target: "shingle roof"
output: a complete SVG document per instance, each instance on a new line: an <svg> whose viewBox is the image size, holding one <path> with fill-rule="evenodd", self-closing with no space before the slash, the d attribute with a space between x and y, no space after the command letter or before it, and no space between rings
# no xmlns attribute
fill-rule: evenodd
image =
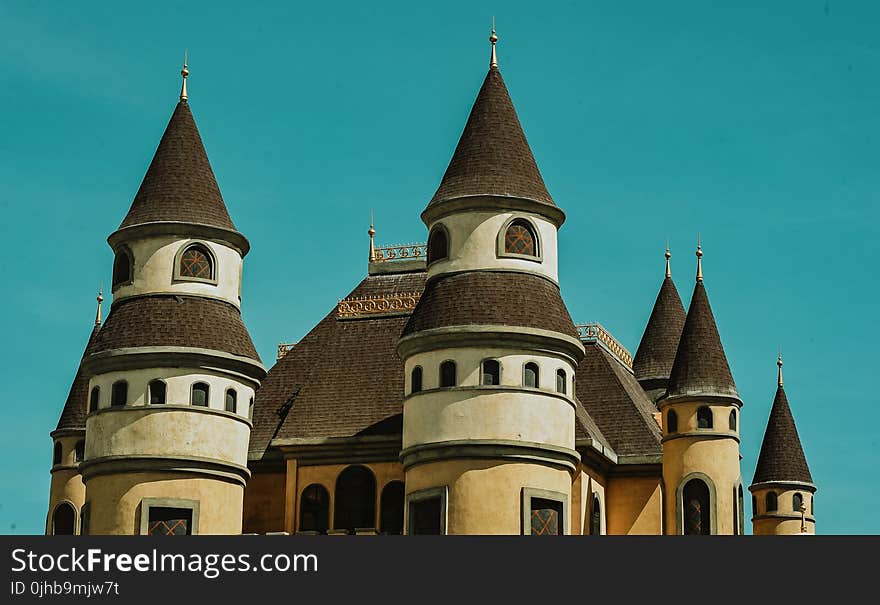
<svg viewBox="0 0 880 605"><path fill-rule="evenodd" d="M273 438L340 437L401 434L404 384L403 363L396 353L396 345L408 317L404 315L339 319L335 308L271 369L256 395L250 449L252 453L263 453ZM417 292L424 288L425 272L404 274L372 275L364 279L349 295L355 297Z"/></svg>
<svg viewBox="0 0 880 605"><path fill-rule="evenodd" d="M439 187L430 202L429 206L460 197L479 195L495 195L530 199L544 204L555 205L547 190L523 131L501 74L497 68L491 68L488 73L478 94L460 139Z"/></svg>
<svg viewBox="0 0 880 605"><path fill-rule="evenodd" d="M812 477L804 454L795 423L784 389L781 385L777 390L769 417L756 468L753 484L772 481L792 481L812 483Z"/></svg>
<svg viewBox="0 0 880 605"><path fill-rule="evenodd" d="M85 429L86 419L88 412L88 389L89 381L88 376L83 373L81 366L78 366L76 374L72 383L63 409L55 430L72 429ZM101 326L94 326L83 354L83 358L93 344Z"/></svg>
<svg viewBox="0 0 880 605"><path fill-rule="evenodd" d="M667 396L706 394L719 394L739 398L720 338L705 288L702 281L698 281L694 290L667 387Z"/></svg>
<svg viewBox="0 0 880 605"><path fill-rule="evenodd" d="M195 122L187 102L182 101L176 106L141 185L127 214L119 228L146 223L172 221L208 225L234 231L235 227L231 220L222 197Z"/></svg>
<svg viewBox="0 0 880 605"><path fill-rule="evenodd" d="M667 276L663 281L637 351L633 360L633 371L638 380L653 378L668 379L670 375L686 317L686 313L672 278Z"/></svg>
<svg viewBox="0 0 880 605"><path fill-rule="evenodd" d="M120 348L161 346L192 347L215 350L249 358L259 362L259 357L241 318L240 311L233 305L222 301L194 296L155 295L125 299L113 304L104 325L87 348L87 355Z"/></svg>
<svg viewBox="0 0 880 605"><path fill-rule="evenodd" d="M404 335L434 328L464 325L498 325L534 328L553 331L577 338L578 334L564 303L557 285L541 277L524 273L499 271L472 271L438 277L429 282L404 331Z"/></svg>
<svg viewBox="0 0 880 605"><path fill-rule="evenodd" d="M652 415L657 409L647 397L631 372L618 361L600 345L586 343L585 356L578 366L576 374L576 395L595 422L617 455L645 455L661 453L660 430Z"/></svg>

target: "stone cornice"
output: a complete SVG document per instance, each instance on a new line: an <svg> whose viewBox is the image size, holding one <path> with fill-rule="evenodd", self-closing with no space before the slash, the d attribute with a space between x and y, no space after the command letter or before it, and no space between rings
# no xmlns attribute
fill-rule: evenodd
<svg viewBox="0 0 880 605"><path fill-rule="evenodd" d="M250 245L246 237L238 232L204 224L167 221L158 221L129 226L120 229L111 234L107 240L109 245L114 249L120 244L129 240L154 236L171 235L185 238L198 237L217 242L228 244L239 252L243 258L250 250Z"/></svg>
<svg viewBox="0 0 880 605"><path fill-rule="evenodd" d="M178 347L159 346L155 347L137 347L114 349L87 356L82 363L82 371L90 376L113 371L151 368L156 367L191 367L212 370L229 374L252 383L255 388L266 375L265 367L259 362L253 359L216 350L193 347Z"/></svg>

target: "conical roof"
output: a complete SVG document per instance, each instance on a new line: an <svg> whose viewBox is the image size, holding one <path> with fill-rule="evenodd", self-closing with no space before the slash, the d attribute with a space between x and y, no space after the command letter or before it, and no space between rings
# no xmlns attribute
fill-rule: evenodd
<svg viewBox="0 0 880 605"><path fill-rule="evenodd" d="M669 379L686 318L686 313L672 278L668 275L663 281L637 351L633 360L633 371L637 380L656 379Z"/></svg>
<svg viewBox="0 0 880 605"><path fill-rule="evenodd" d="M80 363L70 389L66 401L55 430L67 430L78 429L85 430L86 420L88 413L88 394L89 378L83 371ZM83 355L84 358L93 345L101 328L100 324L96 324L91 333Z"/></svg>
<svg viewBox="0 0 880 605"><path fill-rule="evenodd" d="M696 283L672 367L667 388L667 397L686 395L726 395L739 398L720 338L705 288L701 279Z"/></svg>
<svg viewBox="0 0 880 605"><path fill-rule="evenodd" d="M486 195L520 198L555 206L542 178L499 70L493 66L489 71L478 94L460 139L442 180L428 207L458 198Z"/></svg>
<svg viewBox="0 0 880 605"><path fill-rule="evenodd" d="M181 100L176 106L149 167L128 213L119 228L155 222L179 222L206 225L232 231L236 231L222 197L187 100Z"/></svg>
<svg viewBox="0 0 880 605"><path fill-rule="evenodd" d="M757 464L753 484L775 481L783 482L788 481L814 483L805 457L791 410L783 386L779 385L774 399Z"/></svg>

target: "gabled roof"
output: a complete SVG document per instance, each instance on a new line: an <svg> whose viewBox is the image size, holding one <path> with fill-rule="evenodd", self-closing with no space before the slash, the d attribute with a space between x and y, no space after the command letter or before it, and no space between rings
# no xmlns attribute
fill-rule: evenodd
<svg viewBox="0 0 880 605"><path fill-rule="evenodd" d="M63 409L55 430L85 430L86 420L88 413L88 391L89 381L88 376L83 372L80 364L72 383ZM85 357L88 350L92 347L101 326L96 324L91 333L83 355Z"/></svg>
<svg viewBox="0 0 880 605"><path fill-rule="evenodd" d="M686 313L672 278L667 276L663 281L637 351L633 360L633 372L637 380L656 379L668 379L670 375L686 318Z"/></svg>
<svg viewBox="0 0 880 605"><path fill-rule="evenodd" d="M206 225L232 231L236 231L222 197L195 122L187 101L183 100L177 104L135 198L120 228L155 222L178 222Z"/></svg>
<svg viewBox="0 0 880 605"><path fill-rule="evenodd" d="M522 198L553 206L555 205L547 190L523 131L501 74L497 67L491 67L478 94L460 139L438 189L429 203L429 207L452 199L481 195L489 195Z"/></svg>
<svg viewBox="0 0 880 605"><path fill-rule="evenodd" d="M667 396L696 395L720 395L729 396L740 399L730 370L703 282L699 280L696 284L692 297L667 386Z"/></svg>
<svg viewBox="0 0 880 605"><path fill-rule="evenodd" d="M753 484L776 481L782 482L789 481L814 483L805 457L791 410L783 386L779 385L776 392L757 463Z"/></svg>

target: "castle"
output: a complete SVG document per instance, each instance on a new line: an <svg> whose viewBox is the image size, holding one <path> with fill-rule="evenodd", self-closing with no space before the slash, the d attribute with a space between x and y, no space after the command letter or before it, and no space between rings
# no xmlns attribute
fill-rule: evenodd
<svg viewBox="0 0 880 605"><path fill-rule="evenodd" d="M545 187L499 69L492 30L490 67L442 181L421 215L428 234L426 245L376 247L370 225L368 275L298 343L279 346L277 363L266 371L241 319L241 271L250 243L232 224L188 104L186 64L180 98L128 213L107 240L113 251L112 307L103 322L100 293L95 323L55 431L46 534L538 534L743 534L745 525L739 437L743 408L710 307L698 244L696 280L687 312L672 279L667 248L666 272L635 357L599 324L575 325L559 292L557 238L566 216ZM814 534L813 484L783 385L781 356L776 392L751 490L754 534Z"/></svg>

